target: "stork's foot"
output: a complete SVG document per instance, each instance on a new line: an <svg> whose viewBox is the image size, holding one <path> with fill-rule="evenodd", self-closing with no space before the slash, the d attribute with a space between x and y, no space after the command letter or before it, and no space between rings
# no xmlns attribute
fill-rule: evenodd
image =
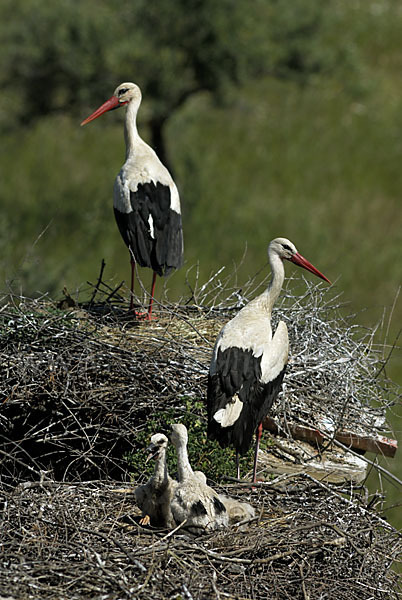
<svg viewBox="0 0 402 600"><path fill-rule="evenodd" d="M131 313L136 320L141 321L153 321L158 319L148 311L143 312L134 308L134 306L130 306L129 309L129 313Z"/></svg>
<svg viewBox="0 0 402 600"><path fill-rule="evenodd" d="M264 483L264 481L266 480L257 478L251 482L250 489L253 491L257 491L255 490L259 489L252 484Z"/></svg>
<svg viewBox="0 0 402 600"><path fill-rule="evenodd" d="M142 526L145 526L150 525L150 519L149 515L145 515L139 520L139 524Z"/></svg>
<svg viewBox="0 0 402 600"><path fill-rule="evenodd" d="M151 314L147 312L141 312L133 311L135 318L141 321L153 321L157 320L157 317L156 317Z"/></svg>

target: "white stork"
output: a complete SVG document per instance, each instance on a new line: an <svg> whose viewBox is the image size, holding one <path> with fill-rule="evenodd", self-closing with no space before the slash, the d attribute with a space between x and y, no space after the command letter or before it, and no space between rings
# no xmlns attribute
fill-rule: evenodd
<svg viewBox="0 0 402 600"><path fill-rule="evenodd" d="M131 287L130 310L133 310L133 300L135 265L152 268L153 276L148 313L140 316L151 317L155 287L156 275L166 275L183 264L183 238L179 194L176 186L167 168L162 164L154 150L142 140L137 130L136 117L142 98L140 89L136 84L128 82L118 86L114 92L113 96L82 122L81 126L95 119L106 112L123 106L127 106L125 124L126 160L115 180L114 189L114 212L118 227L125 243L129 247L131 266Z"/></svg>
<svg viewBox="0 0 402 600"><path fill-rule="evenodd" d="M217 440L223 448L232 444L236 450L237 475L239 479L239 455L247 452L251 444L254 431L256 431L256 444L253 471L253 482L255 482L258 451L262 430L262 420L268 413L281 388L288 357L288 334L286 324L281 320L272 336L271 319L272 309L282 289L285 274L283 260L286 259L304 268L330 283L328 279L300 254L292 242L285 238L276 238L268 245L268 255L272 276L267 289L243 308L221 330L216 341L211 362L208 380L207 407L208 411L208 438Z"/></svg>

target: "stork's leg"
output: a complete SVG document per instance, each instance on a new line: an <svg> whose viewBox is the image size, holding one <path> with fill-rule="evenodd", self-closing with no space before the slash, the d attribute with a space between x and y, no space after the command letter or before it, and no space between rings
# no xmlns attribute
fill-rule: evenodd
<svg viewBox="0 0 402 600"><path fill-rule="evenodd" d="M133 311L134 307L134 292L135 272L135 268L136 264L135 260L133 256L130 251L131 276L130 297L130 311Z"/></svg>
<svg viewBox="0 0 402 600"><path fill-rule="evenodd" d="M152 281L150 297L150 301L148 309L148 319L151 319L152 308L154 297L155 288L156 280L156 272L154 271L153 273L153 277Z"/></svg>
<svg viewBox="0 0 402 600"><path fill-rule="evenodd" d="M144 319L151 320L152 307L154 298L155 287L156 281L156 272L153 272L153 277L151 289L151 294L150 301L147 313L138 312L134 310L134 292L135 274L136 262L132 253L130 252L131 275L130 296L130 311L139 319Z"/></svg>
<svg viewBox="0 0 402 600"><path fill-rule="evenodd" d="M236 449L236 463L237 475L237 479L240 479L240 456L238 451Z"/></svg>
<svg viewBox="0 0 402 600"><path fill-rule="evenodd" d="M258 456L259 446L262 433L262 421L257 428L256 433L256 442L254 459L253 472L253 476L252 483L256 483L257 462Z"/></svg>

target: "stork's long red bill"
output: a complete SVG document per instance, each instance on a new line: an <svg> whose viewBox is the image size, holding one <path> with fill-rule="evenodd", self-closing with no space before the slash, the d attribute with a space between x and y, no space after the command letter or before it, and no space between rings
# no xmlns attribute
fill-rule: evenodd
<svg viewBox="0 0 402 600"><path fill-rule="evenodd" d="M103 104L95 111L91 115L81 122L81 126L82 126L93 120L97 118L106 112L117 108L121 106L126 103L120 103L116 96L113 96Z"/></svg>
<svg viewBox="0 0 402 600"><path fill-rule="evenodd" d="M330 284L332 283L315 267L306 259L301 255L302 254L297 253L296 254L292 256L292 257L288 259L295 264L311 272L322 279Z"/></svg>

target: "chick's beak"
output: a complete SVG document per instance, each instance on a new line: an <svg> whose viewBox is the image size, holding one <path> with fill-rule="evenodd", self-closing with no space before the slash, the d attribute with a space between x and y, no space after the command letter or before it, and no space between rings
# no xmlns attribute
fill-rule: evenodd
<svg viewBox="0 0 402 600"><path fill-rule="evenodd" d="M159 447L154 445L155 444L150 444L150 445L147 449L148 455L145 461L145 463L149 462L149 460L157 458L159 450Z"/></svg>

